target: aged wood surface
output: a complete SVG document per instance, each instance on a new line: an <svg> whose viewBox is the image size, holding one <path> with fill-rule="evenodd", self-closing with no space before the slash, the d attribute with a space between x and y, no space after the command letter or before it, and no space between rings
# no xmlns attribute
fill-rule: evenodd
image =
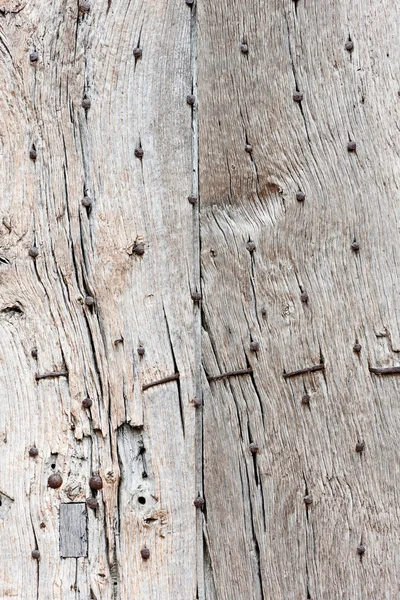
<svg viewBox="0 0 400 600"><path fill-rule="evenodd" d="M60 556L63 558L75 558L82 557L87 555L87 512L85 503L70 503L61 503L59 516L60 524Z"/></svg>
<svg viewBox="0 0 400 600"><path fill-rule="evenodd" d="M198 1L198 74L203 320L204 454L206 575L209 599L350 600L400 598L399 495L400 434L399 381L397 374L379 375L375 368L399 366L400 336L399 317L400 265L399 210L399 4L387 0L358 3L345 0L314 2L307 0L272 2L261 0L212 2ZM252 367L252 374L216 380L216 375ZM251 342L259 343L259 351L251 351ZM310 367L323 364L324 369L311 372Z"/></svg>
<svg viewBox="0 0 400 600"><path fill-rule="evenodd" d="M196 592L195 424L194 320L199 308L193 306L192 294L195 289L193 207L186 199L193 191L192 159L193 109L185 99L192 91L192 11L184 1L98 0L88 3L71 0L4 0L0 2L0 41L2 90L0 95L1 185L0 387L0 492L4 500L0 507L0 597L22 600L83 600L195 598ZM85 502L87 497L99 507L88 509L88 557L60 558L60 504ZM179 379L146 389L149 384L179 372ZM90 490L89 479L98 473L103 489ZM30 558L34 549L40 551L40 560ZM144 547L151 553L143 559Z"/></svg>

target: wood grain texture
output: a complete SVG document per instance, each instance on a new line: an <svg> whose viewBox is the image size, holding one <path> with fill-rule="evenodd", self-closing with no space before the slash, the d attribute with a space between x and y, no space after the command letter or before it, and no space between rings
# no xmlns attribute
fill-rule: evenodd
<svg viewBox="0 0 400 600"><path fill-rule="evenodd" d="M192 110L185 100L192 87L191 44L191 9L182 1L92 0L89 12L79 14L76 0L0 2L0 38L2 93L0 99L1 185L0 332L1 337L0 492L12 500L6 516L0 520L1 598L30 599L94 600L162 598L196 597L195 530L196 526L194 450L195 411L191 401L195 394L193 280L193 210L186 197L192 192ZM61 502L82 503L90 495L89 478L98 471L104 488L95 493L100 508L88 511L88 557L60 559L59 514ZM139 432L146 442L148 478L119 477L126 466L117 441L124 430ZM142 485L151 493L151 520L136 500ZM167 377L179 371L180 379L142 391L143 385ZM47 487L48 476L59 471L64 481L58 490ZM134 500L122 508L119 500L125 492ZM150 560L141 559L142 547L150 548ZM31 550L38 547L41 560L31 560ZM27 452L35 444L40 454L34 459ZM142 58L133 57L134 46L142 47ZM41 378L43 374L62 371L65 375ZM39 60L31 65L30 52L37 51ZM93 401L89 409L81 405L87 396ZM32 247L39 248L37 259L28 254ZM82 108L83 97L90 99L90 109ZM84 197L92 200L90 207L81 204ZM143 149L142 159L134 155L137 148ZM137 254L136 246L143 245L145 253ZM29 157L34 144L36 161Z"/></svg>
<svg viewBox="0 0 400 600"><path fill-rule="evenodd" d="M212 2L204 0L198 4L199 139L202 249L204 432L205 521L206 571L209 596L221 600L251 598L303 600L399 598L399 492L400 474L398 376L371 374L369 367L399 366L399 161L398 138L400 112L398 71L400 22L398 5L385 0L364 3L255 0ZM252 367L253 374L208 382L208 377ZM283 378L284 374L324 363L324 370ZM304 95L301 103L292 100L296 90ZM365 451L356 453L356 443L365 441ZM347 151L348 141L356 141L356 152ZM354 46L351 52L344 47L350 36ZM260 343L259 351L251 351L251 341ZM311 397L309 405L301 403L305 393ZM362 544L367 549L362 557L356 550ZM240 52L243 41L248 45L248 54ZM300 191L306 195L301 203L295 197ZM249 447L251 442L259 447L255 454ZM312 504L306 504L303 497L312 496ZM352 351L357 340L362 351ZM350 246L357 240L359 250Z"/></svg>

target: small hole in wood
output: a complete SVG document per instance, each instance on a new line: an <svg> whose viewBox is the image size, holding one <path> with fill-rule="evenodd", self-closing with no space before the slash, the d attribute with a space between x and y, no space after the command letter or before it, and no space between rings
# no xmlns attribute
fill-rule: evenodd
<svg viewBox="0 0 400 600"><path fill-rule="evenodd" d="M138 502L142 505L143 505L147 502L146 501L145 497L140 496L139 498L138 496Z"/></svg>
<svg viewBox="0 0 400 600"><path fill-rule="evenodd" d="M56 465L57 464L52 463L54 464L51 464L51 468L54 469L55 469Z"/></svg>

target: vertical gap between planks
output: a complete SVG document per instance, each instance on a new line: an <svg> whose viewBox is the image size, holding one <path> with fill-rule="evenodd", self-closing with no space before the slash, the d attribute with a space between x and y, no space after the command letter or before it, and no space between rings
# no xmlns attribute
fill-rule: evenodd
<svg viewBox="0 0 400 600"><path fill-rule="evenodd" d="M198 116L197 61L197 7L195 3L191 12L190 42L191 46L190 54L192 81L192 93L196 99L192 112L192 194L197 197L197 202L193 207L193 289L201 292L200 240L200 207L199 184L198 153ZM195 395L201 402L201 407L196 409L195 424L195 476L196 494L203 496L203 428L201 373L201 300L200 303L194 303L194 348L195 370ZM197 600L205 600L203 552L203 512L196 508L196 560L197 582Z"/></svg>

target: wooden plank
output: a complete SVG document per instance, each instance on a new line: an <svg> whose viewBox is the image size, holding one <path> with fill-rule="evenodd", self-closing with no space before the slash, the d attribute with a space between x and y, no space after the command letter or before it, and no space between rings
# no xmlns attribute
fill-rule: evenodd
<svg viewBox="0 0 400 600"><path fill-rule="evenodd" d="M192 12L184 1L98 0L91 2L89 12L79 12L77 0L7 2L1 14L0 74L3 83L0 105L2 211L0 217L1 272L0 301L0 399L1 491L15 500L1 525L0 554L6 558L0 584L0 596L21 600L80 597L107 600L118 598L177 598L182 590L194 599L196 589L195 536L196 528L194 450L195 409L191 401L195 394L193 326L194 322L193 207L186 199L192 192L192 108L185 99L192 89L191 40ZM126 425L143 430L152 471L152 488L165 519L165 536L144 520L142 513L120 505L120 469L117 444L118 432ZM82 503L93 495L88 482L95 471L101 475L104 487L97 492L98 510L88 509L88 556L73 561L59 559L59 512L61 503ZM177 373L180 379L143 391L142 386ZM61 473L62 486L53 490L47 484L49 475ZM40 549L40 561L30 559L33 548ZM27 450L35 444L39 456L30 458ZM142 560L141 549L150 548L150 560ZM89 409L81 404L87 396L93 401ZM38 61L30 62L32 51L38 52ZM139 45L142 57L132 51ZM63 376L40 377L63 372Z"/></svg>
<svg viewBox="0 0 400 600"><path fill-rule="evenodd" d="M400 248L398 241L398 172L397 125L400 115L396 69L400 56L398 8L388 0L361 5L346 1L310 3L304 0L275 3L253 0L243 3L201 1L198 6L198 81L201 112L199 140L202 250L204 430L205 521L209 586L219 600L236 598L337 599L393 598L399 596L399 519L395 505L400 480L398 440L400 429L397 376L372 374L368 368L397 367L400 333L398 304ZM209 382L209 376L250 368L252 375ZM309 367L324 363L324 370L310 372ZM365 441L364 452L356 452L356 444ZM301 402L304 394L311 396L309 404ZM367 549L361 556L357 549L361 544ZM250 343L257 342L260 350L253 351ZM299 373L286 379L282 373ZM344 47L351 37L354 47ZM347 145L355 140L356 151ZM352 350L357 341L362 350Z"/></svg>
<svg viewBox="0 0 400 600"><path fill-rule="evenodd" d="M62 503L60 506L60 556L63 558L75 558L87 556L87 512L85 503Z"/></svg>

